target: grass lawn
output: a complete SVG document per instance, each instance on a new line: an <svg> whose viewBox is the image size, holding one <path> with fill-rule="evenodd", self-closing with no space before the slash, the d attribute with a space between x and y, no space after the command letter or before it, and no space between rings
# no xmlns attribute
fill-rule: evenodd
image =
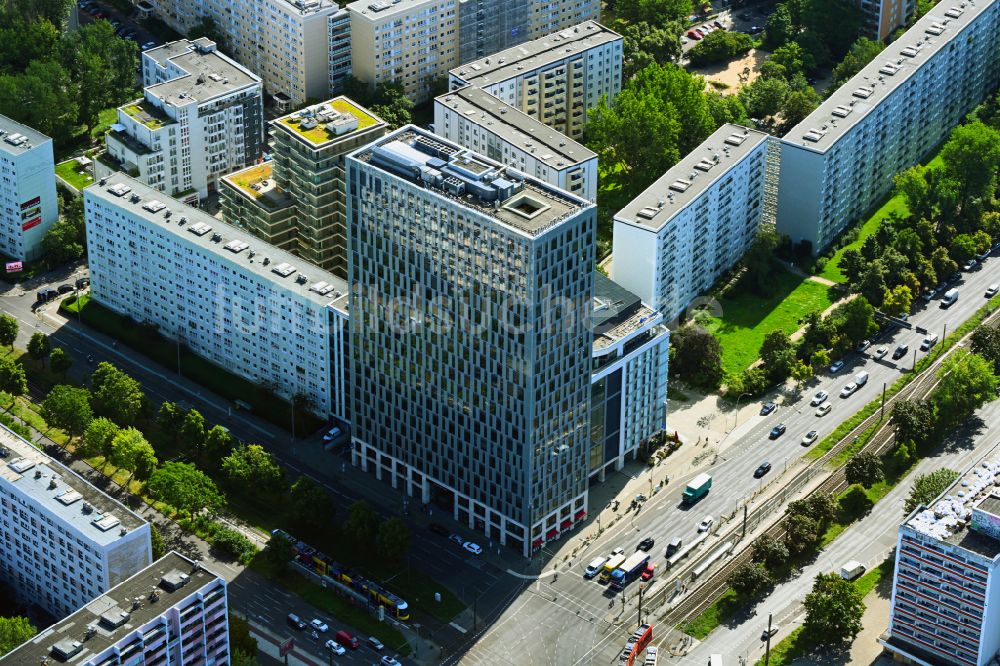
<svg viewBox="0 0 1000 666"><path fill-rule="evenodd" d="M721 301L722 318L710 318L706 326L721 342L723 367L726 373L739 373L756 361L763 338L769 331L782 330L790 334L800 327L800 320L810 312L823 310L832 304L827 287L783 271L772 277L773 291L765 298L749 292L736 290Z"/></svg>
<svg viewBox="0 0 1000 666"><path fill-rule="evenodd" d="M56 174L76 189L81 190L95 181L88 170L80 166L75 160L71 159L60 163L55 167Z"/></svg>
<svg viewBox="0 0 1000 666"><path fill-rule="evenodd" d="M699 615L679 629L698 640L702 640L724 621L734 616L737 611L745 605L734 590L729 589L726 593Z"/></svg>
<svg viewBox="0 0 1000 666"><path fill-rule="evenodd" d="M111 124L117 123L117 106L99 111L98 117L98 121L91 132L91 138L96 141L101 141L103 144L103 136L108 130Z"/></svg>
<svg viewBox="0 0 1000 666"><path fill-rule="evenodd" d="M909 214L904 197L899 193L890 198L863 223L856 241L836 251L833 257L826 265L823 271L818 274L822 277L837 282L845 282L845 277L840 268L840 261L845 251L849 248L859 249L866 239L875 233L882 220L893 214L904 216ZM929 168L934 169L939 168L943 162L938 153L926 164Z"/></svg>

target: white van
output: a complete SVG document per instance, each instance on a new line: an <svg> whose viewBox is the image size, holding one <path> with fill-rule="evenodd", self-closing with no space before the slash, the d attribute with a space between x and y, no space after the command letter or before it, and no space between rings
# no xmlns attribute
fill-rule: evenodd
<svg viewBox="0 0 1000 666"><path fill-rule="evenodd" d="M932 347L938 342L938 334L930 334L925 337L922 342L920 348L923 351L928 351Z"/></svg>
<svg viewBox="0 0 1000 666"><path fill-rule="evenodd" d="M595 577L600 571L609 558L606 557L596 557L587 565L584 576L589 579Z"/></svg>
<svg viewBox="0 0 1000 666"><path fill-rule="evenodd" d="M870 374L866 371L862 371L855 375L855 382L859 388L867 383Z"/></svg>
<svg viewBox="0 0 1000 666"><path fill-rule="evenodd" d="M941 303L941 308L948 308L958 300L959 294L959 290L954 288L947 291L943 297Z"/></svg>
<svg viewBox="0 0 1000 666"><path fill-rule="evenodd" d="M856 579L865 573L866 567L859 562L852 560L844 564L841 569L840 574L843 579L849 581Z"/></svg>

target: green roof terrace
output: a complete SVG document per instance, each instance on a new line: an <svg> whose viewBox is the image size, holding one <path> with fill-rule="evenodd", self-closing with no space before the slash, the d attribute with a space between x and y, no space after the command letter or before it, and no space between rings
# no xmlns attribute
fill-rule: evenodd
<svg viewBox="0 0 1000 666"><path fill-rule="evenodd" d="M151 130L158 130L174 121L168 117L158 108L144 99L141 99L120 107L126 114Z"/></svg>
<svg viewBox="0 0 1000 666"><path fill-rule="evenodd" d="M319 147L355 133L365 131L375 126L386 125L383 121L349 99L343 96L294 112L272 122L293 135L302 139L314 147Z"/></svg>
<svg viewBox="0 0 1000 666"><path fill-rule="evenodd" d="M258 205L270 211L275 211L291 206L293 203L288 195L277 186L272 176L272 162L268 162L252 166L225 176L222 180L233 187L244 196L253 201Z"/></svg>

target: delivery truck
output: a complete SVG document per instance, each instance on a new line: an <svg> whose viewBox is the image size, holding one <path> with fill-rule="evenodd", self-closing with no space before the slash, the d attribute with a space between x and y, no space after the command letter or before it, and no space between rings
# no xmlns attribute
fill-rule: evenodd
<svg viewBox="0 0 1000 666"><path fill-rule="evenodd" d="M684 504L694 504L708 493L712 485L712 477L708 474L702 473L691 480L683 492L682 500Z"/></svg>
<svg viewBox="0 0 1000 666"><path fill-rule="evenodd" d="M642 551L637 551L616 569L611 573L611 588L618 590L623 589L626 585L637 577L645 568L650 558L649 554Z"/></svg>

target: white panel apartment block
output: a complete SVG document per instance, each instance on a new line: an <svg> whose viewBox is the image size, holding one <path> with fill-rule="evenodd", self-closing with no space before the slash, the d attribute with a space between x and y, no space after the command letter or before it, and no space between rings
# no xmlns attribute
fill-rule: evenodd
<svg viewBox="0 0 1000 666"><path fill-rule="evenodd" d="M542 123L475 86L467 86L435 98L434 106L434 129L439 135L483 154L490 158L591 201L596 201L598 173L598 159L595 153L576 141Z"/></svg>
<svg viewBox="0 0 1000 666"><path fill-rule="evenodd" d="M148 566L152 555L149 523L5 427L0 426L0 560L0 578L14 589L23 600L37 604L56 617L61 618Z"/></svg>
<svg viewBox="0 0 1000 666"><path fill-rule="evenodd" d="M968 112L997 87L1000 58L1000 3L993 0L942 1L781 139L781 164L777 220L778 230L796 242L808 241L814 253L820 253L846 228L876 205L892 189L893 176L917 163L940 143Z"/></svg>
<svg viewBox="0 0 1000 666"><path fill-rule="evenodd" d="M147 666L190 665L220 666L231 663L229 639L227 585L224 579L176 552L171 552L100 596L95 598L75 612L0 658L1 665L70 663L76 666L110 666L143 664Z"/></svg>
<svg viewBox="0 0 1000 666"><path fill-rule="evenodd" d="M41 242L45 234L58 217L52 140L34 129L14 121L4 116L0 116L0 252L13 259L24 260L35 259L43 253Z"/></svg>
<svg viewBox="0 0 1000 666"><path fill-rule="evenodd" d="M716 280L740 260L752 243L764 217L769 138L767 134L728 123L720 128L614 216L612 276L615 281L661 312L668 321L678 317L692 300L710 288Z"/></svg>
<svg viewBox="0 0 1000 666"><path fill-rule="evenodd" d="M336 303L348 299L346 282L201 211L178 202L123 174L115 174L104 183L91 185L84 192L92 297L103 305L134 320L154 324L167 339L177 339L192 352L243 378L269 387L284 398L305 394L316 414L344 416L333 410L343 403L343 387L330 383L343 359L330 355L344 329L339 319L347 306Z"/></svg>
<svg viewBox="0 0 1000 666"><path fill-rule="evenodd" d="M470 63L465 63L449 72L449 89L453 91L467 85L476 86L550 127L574 138L582 137L587 112L605 95L610 101L620 92L622 83L622 59L623 37L594 21L587 21Z"/></svg>
<svg viewBox="0 0 1000 666"><path fill-rule="evenodd" d="M215 43L205 38L176 41L142 53L144 97L119 108L117 122L106 135L107 154L98 158L95 175L100 178L120 170L135 174L140 180L170 195L192 200L204 198L215 189L220 176L258 161L263 151L263 103L261 79L252 72L217 51Z"/></svg>

